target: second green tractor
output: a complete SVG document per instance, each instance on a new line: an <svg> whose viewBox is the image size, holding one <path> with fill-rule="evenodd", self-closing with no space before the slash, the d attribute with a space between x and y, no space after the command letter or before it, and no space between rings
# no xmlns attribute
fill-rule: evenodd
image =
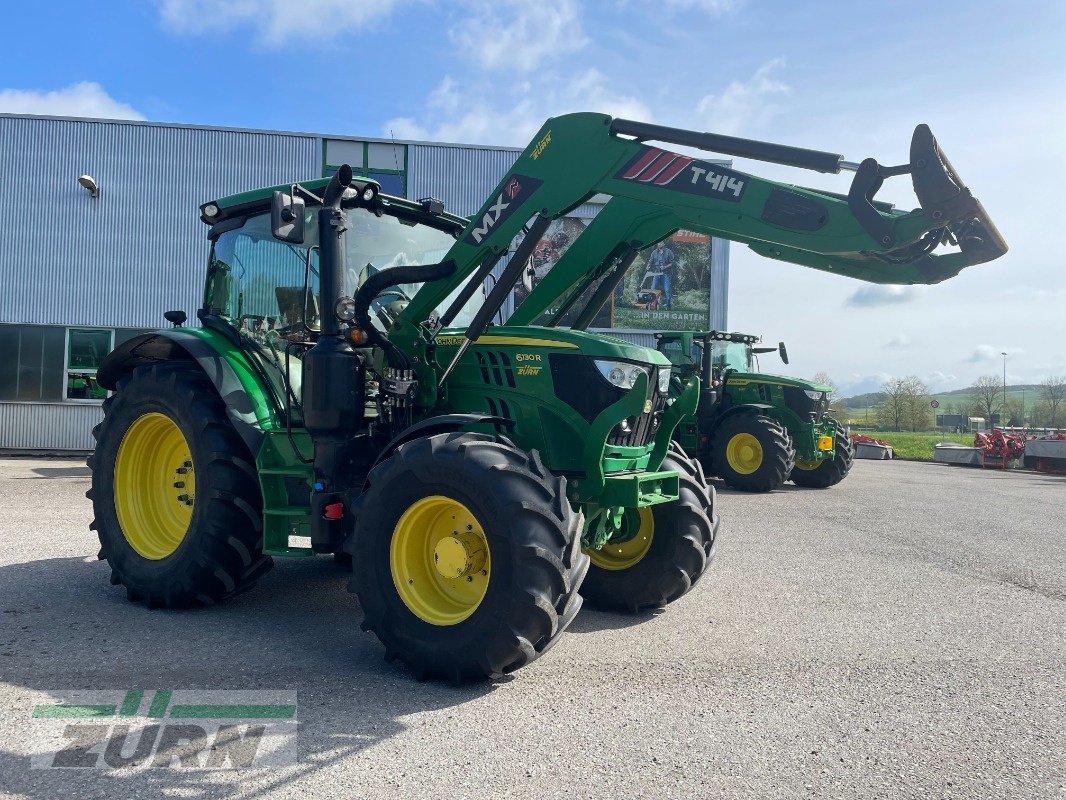
<svg viewBox="0 0 1066 800"><path fill-rule="evenodd" d="M790 480L798 487L827 488L841 482L850 472L854 451L846 429L829 414L831 387L816 382L758 372L758 354L778 352L786 365L789 359L783 342L776 347L758 347L759 337L747 334L711 331L657 333L658 348L673 362L679 388L683 380L694 375L700 381L701 393L697 410L678 425L674 437L687 453L699 459L707 473L720 477L729 487L748 492L770 492Z"/></svg>

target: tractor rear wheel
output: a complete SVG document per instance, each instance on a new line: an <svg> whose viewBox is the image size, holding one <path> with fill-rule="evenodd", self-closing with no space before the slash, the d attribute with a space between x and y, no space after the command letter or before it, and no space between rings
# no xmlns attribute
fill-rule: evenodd
<svg viewBox="0 0 1066 800"><path fill-rule="evenodd" d="M848 475L853 464L854 452L852 443L845 430L838 423L836 427L834 458L830 460L818 461L806 461L797 457L791 476L793 483L800 487L824 489L839 483Z"/></svg>
<svg viewBox="0 0 1066 800"><path fill-rule="evenodd" d="M709 485L698 461L689 458L675 441L660 468L679 473L680 496L677 501L626 511L629 539L618 543L609 543L597 550L586 550L593 563L581 591L590 605L600 609L635 613L645 609L661 608L686 594L705 572L713 560L719 519L715 512L715 489Z"/></svg>
<svg viewBox="0 0 1066 800"><path fill-rule="evenodd" d="M580 550L582 518L567 501L564 480L549 473L536 454L522 451L503 439L481 434L456 432L433 435L402 444L393 455L370 472L369 487L355 504L356 526L344 549L353 556L354 572L351 588L358 596L364 612L363 629L373 631L385 646L387 659L400 658L420 680L440 676L457 683L483 677L495 678L524 666L543 654L572 622L582 605L578 590L588 568L588 559Z"/></svg>
<svg viewBox="0 0 1066 800"><path fill-rule="evenodd" d="M784 484L792 470L795 453L790 437L784 426L770 417L754 413L740 413L726 418L713 433L710 448L711 471L733 489L750 492L770 492Z"/></svg>
<svg viewBox="0 0 1066 800"><path fill-rule="evenodd" d="M184 607L210 604L250 588L272 565L272 560L262 554L260 492L254 462L226 416L226 408L209 380L194 364L175 362L140 367L119 381L116 392L103 403L104 419L93 431L98 444L88 463L93 472L90 492L101 549L112 570L111 583L125 585L129 599L155 607Z"/></svg>

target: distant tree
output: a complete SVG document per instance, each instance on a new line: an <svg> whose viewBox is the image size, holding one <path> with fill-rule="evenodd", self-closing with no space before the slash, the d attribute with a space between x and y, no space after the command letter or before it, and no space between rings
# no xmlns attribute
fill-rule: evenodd
<svg viewBox="0 0 1066 800"><path fill-rule="evenodd" d="M839 396L839 391L837 386L828 373L824 371L820 371L813 376L813 381L830 387L830 412L840 421L844 424L847 424L849 420L849 404L846 399Z"/></svg>
<svg viewBox="0 0 1066 800"><path fill-rule="evenodd" d="M906 379L907 387L905 418L906 425L913 431L923 430L931 426L932 410L930 406L930 398L928 388L922 381L915 376L911 376Z"/></svg>
<svg viewBox="0 0 1066 800"><path fill-rule="evenodd" d="M1012 427L1020 427L1024 425L1024 410L1021 401L1009 396L1001 414L1001 425L1006 425Z"/></svg>
<svg viewBox="0 0 1066 800"><path fill-rule="evenodd" d="M928 427L930 414L928 389L922 381L914 375L908 377L891 379L882 385L881 390L885 398L877 405L877 416L879 425L898 431L908 427L912 430Z"/></svg>
<svg viewBox="0 0 1066 800"><path fill-rule="evenodd" d="M1066 400L1066 376L1051 376L1042 381L1039 387L1040 398L1046 403L1048 411L1048 419L1046 424L1051 427L1058 427L1059 406Z"/></svg>
<svg viewBox="0 0 1066 800"><path fill-rule="evenodd" d="M993 413L1001 408L1003 397L1004 385L999 377L991 375L978 377L970 387L972 399L971 410L975 416L983 416L990 426L991 424Z"/></svg>
<svg viewBox="0 0 1066 800"><path fill-rule="evenodd" d="M1033 405L1030 421L1034 426L1043 427L1056 427L1051 423L1052 415L1051 406L1045 399L1041 398Z"/></svg>
<svg viewBox="0 0 1066 800"><path fill-rule="evenodd" d="M829 386L834 396L838 394L838 387L826 371L820 371L813 376L813 381L822 384Z"/></svg>

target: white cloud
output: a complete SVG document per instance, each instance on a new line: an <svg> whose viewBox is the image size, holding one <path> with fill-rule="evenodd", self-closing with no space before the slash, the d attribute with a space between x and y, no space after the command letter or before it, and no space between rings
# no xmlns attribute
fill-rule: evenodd
<svg viewBox="0 0 1066 800"><path fill-rule="evenodd" d="M0 112L21 114L141 120L146 118L134 108L111 97L97 82L80 82L55 91L44 91L9 89L0 90Z"/></svg>
<svg viewBox="0 0 1066 800"><path fill-rule="evenodd" d="M1004 351L1007 355L1008 359L1012 356L1024 354L1024 350L1016 347L999 348L985 344L981 344L976 347L967 360L971 363L994 362L1002 360Z"/></svg>
<svg viewBox="0 0 1066 800"><path fill-rule="evenodd" d="M886 348L904 348L909 346L912 342L911 338L905 334L899 334L888 341L885 345Z"/></svg>
<svg viewBox="0 0 1066 800"><path fill-rule="evenodd" d="M427 97L422 118L401 117L386 121L383 133L401 138L524 146L548 117L576 111L598 111L614 116L643 119L651 117L649 109L633 96L617 93L609 86L606 77L595 69L589 69L564 82L556 82L552 87L534 92L529 83L514 84L496 98L487 98L482 92L466 90L450 77L446 77Z"/></svg>
<svg viewBox="0 0 1066 800"><path fill-rule="evenodd" d="M935 371L925 376L924 381L931 392L933 392L958 388L959 378L957 375L940 371Z"/></svg>
<svg viewBox="0 0 1066 800"><path fill-rule="evenodd" d="M576 4L573 0L562 0L552 3L538 3L525 0L467 0L469 11L449 31L452 41L461 48L461 54L487 70L501 71L531 72L547 58L555 59L582 48L588 41L583 32Z"/></svg>
<svg viewBox="0 0 1066 800"><path fill-rule="evenodd" d="M722 92L706 95L697 102L696 111L705 127L717 133L732 135L746 132L766 122L780 108L773 99L791 94L791 87L773 76L784 67L784 59L776 58L765 63L746 81L733 81Z"/></svg>
<svg viewBox="0 0 1066 800"><path fill-rule="evenodd" d="M194 35L226 32L239 28L249 28L255 31L258 42L270 46L277 46L293 41L306 41L316 39L330 39L360 29L389 15L401 0L278 0L156 0L163 25L177 33Z"/></svg>
<svg viewBox="0 0 1066 800"><path fill-rule="evenodd" d="M918 295L917 288L910 286L880 285L871 285L861 287L851 294L845 301L845 306L858 307L866 307L908 303L915 299Z"/></svg>

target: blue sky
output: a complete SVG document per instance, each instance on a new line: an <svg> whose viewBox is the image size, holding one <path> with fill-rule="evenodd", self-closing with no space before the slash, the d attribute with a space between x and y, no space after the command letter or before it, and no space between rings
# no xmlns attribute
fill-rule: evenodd
<svg viewBox="0 0 1066 800"><path fill-rule="evenodd" d="M620 0L616 2L443 0L119 0L17 4L7 9L5 47L0 59L0 111L139 118L175 122L523 145L546 117L574 110L588 110L835 151L855 160L874 155L882 163L904 162L913 125L925 121L1013 247L1007 256L936 287L885 289L762 259L739 246L732 249L730 326L789 342L794 375L826 370L845 391L867 390L890 376L917 374L935 390L962 387L981 374L1000 374L1005 350L1011 383L1066 373L1066 258L1057 237L1066 171L1066 3L762 2L755 0ZM825 176L739 161L738 168L782 180L846 191L848 176ZM915 203L905 178L888 183L882 196L906 206Z"/></svg>

